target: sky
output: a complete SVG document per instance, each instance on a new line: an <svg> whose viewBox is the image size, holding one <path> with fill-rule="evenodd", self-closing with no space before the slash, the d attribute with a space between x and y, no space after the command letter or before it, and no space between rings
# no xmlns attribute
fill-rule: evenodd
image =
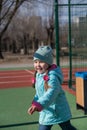
<svg viewBox="0 0 87 130"><path fill-rule="evenodd" d="M48 3L50 4L43 4L46 2L41 2L43 3L38 3L37 6L34 7L34 10L29 11L28 14L28 15L32 15L32 13L38 15L38 16L42 16L44 20L46 17L46 20L49 16L50 15L52 14L52 4ZM85 6L71 6L71 13L72 19L75 17L85 17L87 14L87 5ZM61 23L65 23L68 22L68 7L63 6L62 5L61 10L59 14ZM83 3L87 3L87 0L71 0L71 3L74 4L81 3L79 4ZM68 4L68 0L62 0L62 4ZM26 8L25 7L25 12L27 12Z"/></svg>

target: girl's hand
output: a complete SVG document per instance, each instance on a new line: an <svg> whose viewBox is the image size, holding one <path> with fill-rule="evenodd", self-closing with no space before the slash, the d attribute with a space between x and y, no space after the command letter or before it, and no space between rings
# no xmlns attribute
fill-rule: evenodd
<svg viewBox="0 0 87 130"><path fill-rule="evenodd" d="M36 106L34 106L32 105L28 110L28 114L32 115L36 110L37 112L37 110Z"/></svg>

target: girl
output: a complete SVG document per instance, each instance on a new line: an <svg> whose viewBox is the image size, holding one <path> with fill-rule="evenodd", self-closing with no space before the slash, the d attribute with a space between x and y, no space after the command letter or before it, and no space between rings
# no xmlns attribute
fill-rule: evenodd
<svg viewBox="0 0 87 130"><path fill-rule="evenodd" d="M59 124L62 130L76 130L76 128L72 126L70 122L71 116L71 114L69 106L64 92L62 89L61 85L63 81L63 77L61 69L54 64L53 63L53 53L51 47L47 46L42 46L44 47L41 47L35 52L34 57L34 67L36 72L35 77L37 78L33 81L35 81L35 85L36 93L34 99L33 99L31 107L28 109L28 113L31 114L32 114L36 111L38 111L40 115L39 116L39 130L51 130L51 128L53 125L54 124Z"/></svg>

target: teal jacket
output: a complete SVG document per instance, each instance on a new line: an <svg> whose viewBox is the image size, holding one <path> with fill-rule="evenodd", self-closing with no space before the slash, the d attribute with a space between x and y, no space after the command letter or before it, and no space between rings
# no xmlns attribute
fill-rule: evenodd
<svg viewBox="0 0 87 130"><path fill-rule="evenodd" d="M70 119L71 118L71 114L69 106L64 92L61 86L61 85L63 81L63 77L61 69L58 67L57 67L53 69L48 72L48 78L49 76L48 85L50 86L46 92L44 85L44 80L43 78L45 74L41 74L37 73L36 76L36 83L35 85L36 93L32 104L37 106L37 107L40 112L39 113L39 123L43 125L47 125L58 124L66 121Z"/></svg>

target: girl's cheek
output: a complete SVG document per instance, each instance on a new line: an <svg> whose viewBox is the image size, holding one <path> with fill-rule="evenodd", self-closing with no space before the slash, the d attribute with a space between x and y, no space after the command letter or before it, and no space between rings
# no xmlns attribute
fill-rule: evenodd
<svg viewBox="0 0 87 130"><path fill-rule="evenodd" d="M34 68L36 71L36 66L34 64Z"/></svg>

